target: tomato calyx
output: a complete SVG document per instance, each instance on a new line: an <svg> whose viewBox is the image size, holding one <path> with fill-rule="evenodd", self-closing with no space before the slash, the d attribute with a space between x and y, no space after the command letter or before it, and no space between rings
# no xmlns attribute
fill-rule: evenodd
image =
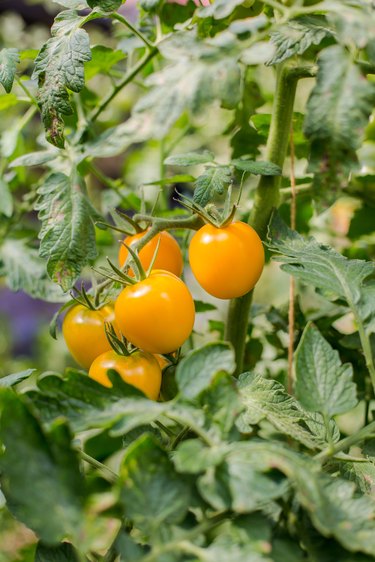
<svg viewBox="0 0 375 562"><path fill-rule="evenodd" d="M238 202L231 204L230 200L231 198L231 188L229 188L227 194L224 208L221 212L212 202L204 207L187 197L179 193L179 197L173 199L193 213L201 218L205 224L210 224L217 228L224 228L232 222L238 207Z"/></svg>
<svg viewBox="0 0 375 562"><path fill-rule="evenodd" d="M109 343L111 347L118 355L125 356L129 356L133 352L138 350L135 348L131 351L129 350L127 341L121 333L120 338L117 334L114 327L111 323L106 322L104 326L105 330L105 334Z"/></svg>
<svg viewBox="0 0 375 562"><path fill-rule="evenodd" d="M108 279L126 286L129 285L134 285L141 281L145 280L150 274L153 268L159 250L160 242L160 236L159 238L151 262L147 270L145 270L139 257L138 251L134 249L123 241L121 242L128 252L131 258L130 263L126 262L121 269L114 265L112 261L107 257L107 262L110 268L101 267L93 270ZM136 276L132 277L124 272L131 266Z"/></svg>

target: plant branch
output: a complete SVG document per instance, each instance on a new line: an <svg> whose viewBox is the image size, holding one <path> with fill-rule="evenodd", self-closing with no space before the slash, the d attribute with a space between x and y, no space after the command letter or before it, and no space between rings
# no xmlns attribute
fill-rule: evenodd
<svg viewBox="0 0 375 562"><path fill-rule="evenodd" d="M152 47L139 61L133 68L131 68L121 81L116 85L110 93L100 104L94 111L90 117L89 122L95 121L99 116L106 108L109 104L125 86L131 82L138 74L158 52L157 47Z"/></svg>
<svg viewBox="0 0 375 562"><path fill-rule="evenodd" d="M315 459L319 460L323 462L340 452L351 447L352 446L375 434L375 422L371 422L369 425L363 428L354 434L347 437L334 444L323 450L315 456Z"/></svg>
<svg viewBox="0 0 375 562"><path fill-rule="evenodd" d="M297 72L296 66L279 65L277 71L276 91L274 99L271 125L267 144L266 155L267 160L276 164L282 168L286 156L292 119L294 102L298 78L306 71ZM234 346L237 366L236 372L238 376L242 371L249 315L253 292L251 291L244 296L230 301L226 329L226 339ZM265 239L269 220L272 210L279 205L281 176L262 176L259 181L255 196L254 206L249 221L261 237Z"/></svg>
<svg viewBox="0 0 375 562"><path fill-rule="evenodd" d="M148 40L146 36L140 31L129 21L119 13L113 13L110 17L122 23L137 36L138 36L141 40L150 50L154 48L154 44Z"/></svg>
<svg viewBox="0 0 375 562"><path fill-rule="evenodd" d="M293 276L290 276L289 285L289 298L288 321L289 342L288 349L288 393L293 394L293 366L294 344L295 316L295 280ZM290 177L292 192L290 215L290 222L292 230L295 230L296 226L296 192L295 169L295 156L294 137L293 122L290 129Z"/></svg>
<svg viewBox="0 0 375 562"><path fill-rule="evenodd" d="M118 475L107 466L102 463L89 455L82 450L79 450L79 453L82 459L97 469L104 473L111 482L116 482L118 479Z"/></svg>

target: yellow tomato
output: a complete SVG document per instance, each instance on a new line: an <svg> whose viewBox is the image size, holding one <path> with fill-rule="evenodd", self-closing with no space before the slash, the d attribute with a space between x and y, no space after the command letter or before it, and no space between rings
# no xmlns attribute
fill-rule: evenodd
<svg viewBox="0 0 375 562"><path fill-rule="evenodd" d="M63 335L67 346L71 354L77 363L83 368L88 369L97 356L111 349L105 333L105 322L114 324L115 318L113 307L105 306L97 310L92 310L82 305L78 304L69 309L63 321L62 328Z"/></svg>
<svg viewBox="0 0 375 562"><path fill-rule="evenodd" d="M181 275L183 268L183 257L179 246L176 240L166 230L157 235L140 250L139 255L140 260L144 269L147 270L150 265L159 242L158 252L154 264L154 269L160 269L172 272L177 276ZM132 246L142 238L148 230L125 238L124 243L128 246ZM118 257L120 266L124 264L128 256L128 251L125 246L121 244ZM129 268L129 273L132 277L134 274L133 270Z"/></svg>
<svg viewBox="0 0 375 562"><path fill-rule="evenodd" d="M119 355L113 350L100 354L93 362L89 371L89 377L107 387L111 387L112 384L108 377L107 372L111 369L116 371L126 383L132 385L140 390L149 398L156 401L160 392L161 382L162 376L160 367L157 361L153 355L149 353L141 351L136 351L128 356Z"/></svg>
<svg viewBox="0 0 375 562"><path fill-rule="evenodd" d="M223 228L218 228L210 224L206 224L195 233L189 245L189 262L194 275L201 286L210 294L218 298L227 299L239 297L250 291L256 284L262 272L264 265L264 252L261 239L253 228L244 222L234 222Z"/></svg>
<svg viewBox="0 0 375 562"><path fill-rule="evenodd" d="M189 336L193 328L195 316L194 302L189 290L181 279L169 272L161 270L153 270L148 278L124 288L115 302L115 312L116 322L127 340L139 348L154 354L165 354L173 352L180 347Z"/></svg>

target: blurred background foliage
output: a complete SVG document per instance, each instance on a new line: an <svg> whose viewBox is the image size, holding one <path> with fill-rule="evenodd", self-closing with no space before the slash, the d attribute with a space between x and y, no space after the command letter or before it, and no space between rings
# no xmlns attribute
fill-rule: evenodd
<svg viewBox="0 0 375 562"><path fill-rule="evenodd" d="M104 214L118 205L129 210L139 210L141 197L145 198L150 211L160 188L149 183L166 175L163 159L166 145L173 145L178 152L207 149L211 150L219 163L227 163L236 152L236 142L243 143L240 131L231 138L236 127L236 112L212 104L203 114L191 118L183 114L165 138L133 144L119 155L96 160L96 171L89 176L88 188L92 199ZM375 171L375 120L366 128L366 139L359 153L361 171L334 204L323 211L314 206L309 188L311 177L306 173L308 145L301 129L307 100L314 83L313 78L299 82L294 115L294 137L297 160L296 165L297 184L302 185L297 202L297 231L314 235L321 241L332 245L351 258L373 259L375 252L374 217L375 187L373 182ZM27 107L22 85L35 95L36 83L31 79L32 61L41 45L49 38L51 25L59 8L53 1L23 0L3 0L0 4L0 42L1 46L21 48L23 52L18 81L10 94L0 95L0 125L2 161L11 155L11 159L38 150L45 144L39 115L35 113L23 127ZM72 363L61 337L55 341L48 334L48 323L58 306L31 298L21 291L14 294L2 285L0 292L0 376L32 366L40 370L60 370ZM257 289L253 309L255 319L248 345L247 365L252 368L260 359L267 372L281 376L286 360L288 277L279 270L277 264L271 263L267 268ZM122 26L112 25L106 20L95 20L87 25L94 57L85 66L86 86L81 96L88 107L92 106L108 92L114 80L123 76L138 40ZM274 68L263 65L248 69L246 77L250 105L256 100L257 113L250 121L264 139L259 148L262 153L269 128L271 107L275 81ZM14 193L27 206L35 197L35 189L43 172L40 167L17 167L9 170L1 163L3 177ZM131 109L144 92L144 84L137 80L121 91L101 117L104 128L126 121ZM222 331L226 305L201 293L188 272L186 272L196 297L215 303L217 310L200 315L197 327L197 342L207 338L208 331L215 337ZM316 296L302 287L299 291L299 311L302 327L307 318L325 315ZM106 231L96 229L97 243L102 256L116 252L116 237ZM283 202L279 211L287 222L290 215L290 182L288 178L290 163L288 158L284 171ZM251 191L256 187L256 176L250 176L244 187L241 209L245 215L251 204ZM173 213L175 189L189 195L190 187L186 182L165 187L163 191L169 190L168 207ZM136 3L128 0L121 10L134 23L140 15ZM34 230L39 228L35 213L30 212L20 228ZM337 328L342 335L352 332L351 318L340 321ZM101 57L108 47L115 50L110 57ZM78 117L74 114L66 119L68 135L70 120ZM330 325L332 340L337 342L337 335ZM188 171L194 175L200 172L198 167ZM246 112L246 100L243 100L242 111ZM146 17L142 26L149 24ZM22 134L17 134L22 124Z"/></svg>

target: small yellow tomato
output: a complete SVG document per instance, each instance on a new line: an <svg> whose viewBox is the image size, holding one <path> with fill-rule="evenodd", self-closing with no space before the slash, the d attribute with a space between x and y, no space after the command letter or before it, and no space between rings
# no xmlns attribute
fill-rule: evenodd
<svg viewBox="0 0 375 562"><path fill-rule="evenodd" d="M114 309L110 306L105 306L97 310L92 310L82 305L78 304L69 309L63 321L62 328L63 335L67 346L71 354L77 363L83 368L88 369L97 356L111 349L105 333L105 323L110 323L114 324L115 320Z"/></svg>
<svg viewBox="0 0 375 562"><path fill-rule="evenodd" d="M210 224L206 224L195 233L191 240L189 247L189 260L192 271L198 282L209 294L222 299L229 299L242 296L248 292L254 287L261 275L264 265L264 251L261 239L253 228L244 222L236 221L223 228L218 228Z"/></svg>
<svg viewBox="0 0 375 562"><path fill-rule="evenodd" d="M156 401L160 392L161 382L162 378L160 366L155 358L152 354L141 351L136 351L127 356L118 355L113 349L100 355L93 361L89 371L89 377L95 380L106 387L111 387L112 384L108 377L107 372L111 369L116 371L126 383L132 385L140 390L149 398Z"/></svg>
<svg viewBox="0 0 375 562"><path fill-rule="evenodd" d="M115 303L115 313L116 323L127 340L137 347L154 354L168 354L179 348L189 336L193 328L195 316L194 302L189 290L183 281L173 274L162 270L153 270L149 277L132 285L125 287L119 295Z"/></svg>
<svg viewBox="0 0 375 562"><path fill-rule="evenodd" d="M139 257L143 267L146 271L151 263L158 244L159 243L158 252L154 264L154 269L160 269L169 271L177 276L181 275L183 268L183 257L179 246L175 238L166 231L163 231L157 235L140 250ZM149 229L147 230L125 238L124 243L128 246L132 246L142 238ZM120 266L123 266L129 254L124 244L121 244L118 257ZM134 271L130 267L129 274L134 277Z"/></svg>

